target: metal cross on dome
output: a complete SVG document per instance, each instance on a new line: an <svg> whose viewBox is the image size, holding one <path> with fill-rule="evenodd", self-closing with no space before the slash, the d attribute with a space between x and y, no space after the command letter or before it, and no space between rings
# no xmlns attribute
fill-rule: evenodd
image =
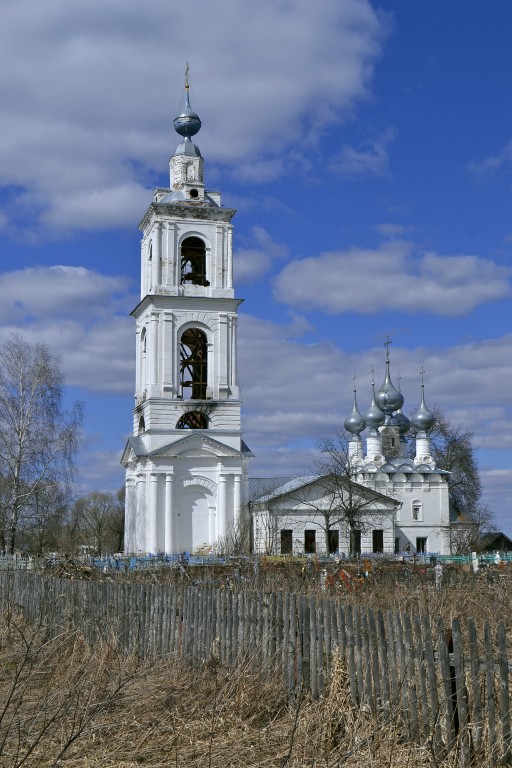
<svg viewBox="0 0 512 768"><path fill-rule="evenodd" d="M385 341L384 345L386 348L386 360L389 361L389 345L392 344L392 340L390 338L389 333L386 337L386 341Z"/></svg>

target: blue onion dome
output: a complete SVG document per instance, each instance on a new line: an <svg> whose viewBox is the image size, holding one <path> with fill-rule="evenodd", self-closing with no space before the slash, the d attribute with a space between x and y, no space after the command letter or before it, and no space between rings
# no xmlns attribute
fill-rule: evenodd
<svg viewBox="0 0 512 768"><path fill-rule="evenodd" d="M174 119L173 123L175 130L179 135L190 138L191 137L198 133L201 127L201 121L198 115L191 109L189 95L189 87L187 82L186 88L184 105L179 115Z"/></svg>
<svg viewBox="0 0 512 768"><path fill-rule="evenodd" d="M424 384L422 381L421 388L421 403L419 408L412 416L411 421L414 428L419 432L423 432L428 433L433 427L435 423L435 415L426 407L424 396Z"/></svg>
<svg viewBox="0 0 512 768"><path fill-rule="evenodd" d="M402 393L395 388L391 380L390 373L389 348L388 347L386 363L386 374L384 382L376 396L376 402L378 406L385 414L388 417L403 406L404 400Z"/></svg>
<svg viewBox="0 0 512 768"><path fill-rule="evenodd" d="M385 415L376 403L375 388L374 382L372 380L372 399L371 404L364 417L366 425L371 429L377 429L384 424L385 419Z"/></svg>
<svg viewBox="0 0 512 768"><path fill-rule="evenodd" d="M356 395L356 389L353 390L354 394L353 407L351 414L345 419L344 424L345 429L353 435L358 435L364 430L366 426L365 422L360 413L358 409Z"/></svg>
<svg viewBox="0 0 512 768"><path fill-rule="evenodd" d="M184 138L176 150L175 154L180 154L201 156L199 149L191 140L191 137L198 133L201 127L201 121L197 113L192 110L190 105L188 75L188 67L187 69L185 88L185 98L183 107L179 115L174 119L173 124L176 132Z"/></svg>

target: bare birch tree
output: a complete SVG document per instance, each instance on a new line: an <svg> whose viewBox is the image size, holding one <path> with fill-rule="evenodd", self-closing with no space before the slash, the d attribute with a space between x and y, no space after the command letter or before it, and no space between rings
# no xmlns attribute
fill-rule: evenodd
<svg viewBox="0 0 512 768"><path fill-rule="evenodd" d="M82 421L82 407L78 402L67 412L63 406L63 376L59 360L42 344L32 345L19 336L14 335L0 347L0 549L13 554L19 532L37 513L36 494L51 496L50 489L56 488L66 492L70 489Z"/></svg>

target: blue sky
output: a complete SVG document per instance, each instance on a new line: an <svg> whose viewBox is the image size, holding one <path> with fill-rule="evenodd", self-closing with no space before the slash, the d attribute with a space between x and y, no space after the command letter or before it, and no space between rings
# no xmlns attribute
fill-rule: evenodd
<svg viewBox="0 0 512 768"><path fill-rule="evenodd" d="M168 184L168 159L178 142L171 123L181 104L185 61L190 63L192 101L204 124L196 140L204 156L206 185L222 191L224 204L239 209L234 221L236 294L243 299L239 329L239 370L245 406L244 436L256 455L254 474L291 474L310 470L315 440L338 429L349 412L354 371L361 411L370 403L370 367L375 366L378 386L384 376L384 339L391 334L392 374L400 373L406 412L419 405L420 369L424 365L427 403L441 408L452 422L474 432L487 502L495 512L498 526L512 535L511 325L512 179L512 112L508 84L512 70L512 3L494 0L491 11L475 0L323 0L195 1L193 5L166 0L73 0L5 0L0 10L0 341L16 330L61 355L70 397L86 403L84 443L79 460L82 489L117 489L124 481L118 459L131 425L134 383L133 309L139 287L139 222L151 200L152 188Z"/></svg>

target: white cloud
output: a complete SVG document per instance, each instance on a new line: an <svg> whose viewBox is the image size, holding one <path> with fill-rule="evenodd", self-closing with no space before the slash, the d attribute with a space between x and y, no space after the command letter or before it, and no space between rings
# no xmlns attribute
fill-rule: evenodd
<svg viewBox="0 0 512 768"><path fill-rule="evenodd" d="M510 296L509 268L499 265L491 260L472 255L443 256L430 252L418 253L412 243L396 240L384 243L374 250L355 248L344 251L329 252L289 263L275 280L274 293L276 299L292 306L300 307L302 311L316 309L332 314L353 311L364 314L372 314L384 310L398 310L410 313L428 312L448 316L464 315L480 304Z"/></svg>
<svg viewBox="0 0 512 768"><path fill-rule="evenodd" d="M158 0L143 5L121 1L79 0L67 4L59 0L20 0L3 8L0 30L0 92L3 104L0 119L0 184L11 193L5 214L14 220L10 227L22 232L23 214L33 228L37 222L48 229L99 229L132 223L135 209L145 207L144 187L161 173L178 140L169 124L179 108L178 86L183 80L184 62L190 60L194 103L205 125L197 141L208 160L242 169L246 178L265 180L283 172L289 147L314 142L324 126L346 117L360 100L366 98L375 63L387 32L384 15L375 11L368 0L325 0L319 5L306 0L263 0L249 6L236 0L196 0L192 14L189 5Z"/></svg>
<svg viewBox="0 0 512 768"><path fill-rule="evenodd" d="M82 267L57 267L26 269L0 274L0 340L4 340L13 332L21 333L28 341L45 343L53 353L61 357L66 383L89 391L125 393L133 391L134 373L133 344L133 321L127 315L137 300L126 292L130 283L126 277L109 277Z"/></svg>
<svg viewBox="0 0 512 768"><path fill-rule="evenodd" d="M44 322L53 317L69 318L97 316L101 313L111 312L113 297L126 296L129 286L129 278L122 276L110 277L82 267L60 266L54 266L46 268L27 268L0 274L0 322L26 323L31 318ZM128 309L126 298L125 305Z"/></svg>
<svg viewBox="0 0 512 768"><path fill-rule="evenodd" d="M124 446L120 442L120 449L114 451L105 449L89 450L82 451L80 458L80 470L79 477L80 493L84 494L94 490L100 490L106 492L117 492L124 484L124 470L120 463L121 451Z"/></svg>
<svg viewBox="0 0 512 768"><path fill-rule="evenodd" d="M481 178L492 175L505 168L512 168L512 139L502 149L497 155L487 157L479 161L469 162L468 169L473 176Z"/></svg>
<svg viewBox="0 0 512 768"><path fill-rule="evenodd" d="M387 223L382 223L384 224L376 225L374 228L376 232L385 237L392 238L398 238L404 236L408 230L408 227L399 224Z"/></svg>
<svg viewBox="0 0 512 768"><path fill-rule="evenodd" d="M238 249L234 257L234 261L236 272L235 278L237 284L253 281L260 278L271 269L272 265L277 261L284 259L288 254L289 250L287 246L275 242L263 227L256 226L251 229L252 238L255 242L256 247Z"/></svg>
<svg viewBox="0 0 512 768"><path fill-rule="evenodd" d="M394 129L389 129L379 136L365 141L357 148L347 145L343 146L339 154L333 158L330 169L338 175L347 178L353 178L370 174L380 176L389 174L389 162L388 147L394 139Z"/></svg>

